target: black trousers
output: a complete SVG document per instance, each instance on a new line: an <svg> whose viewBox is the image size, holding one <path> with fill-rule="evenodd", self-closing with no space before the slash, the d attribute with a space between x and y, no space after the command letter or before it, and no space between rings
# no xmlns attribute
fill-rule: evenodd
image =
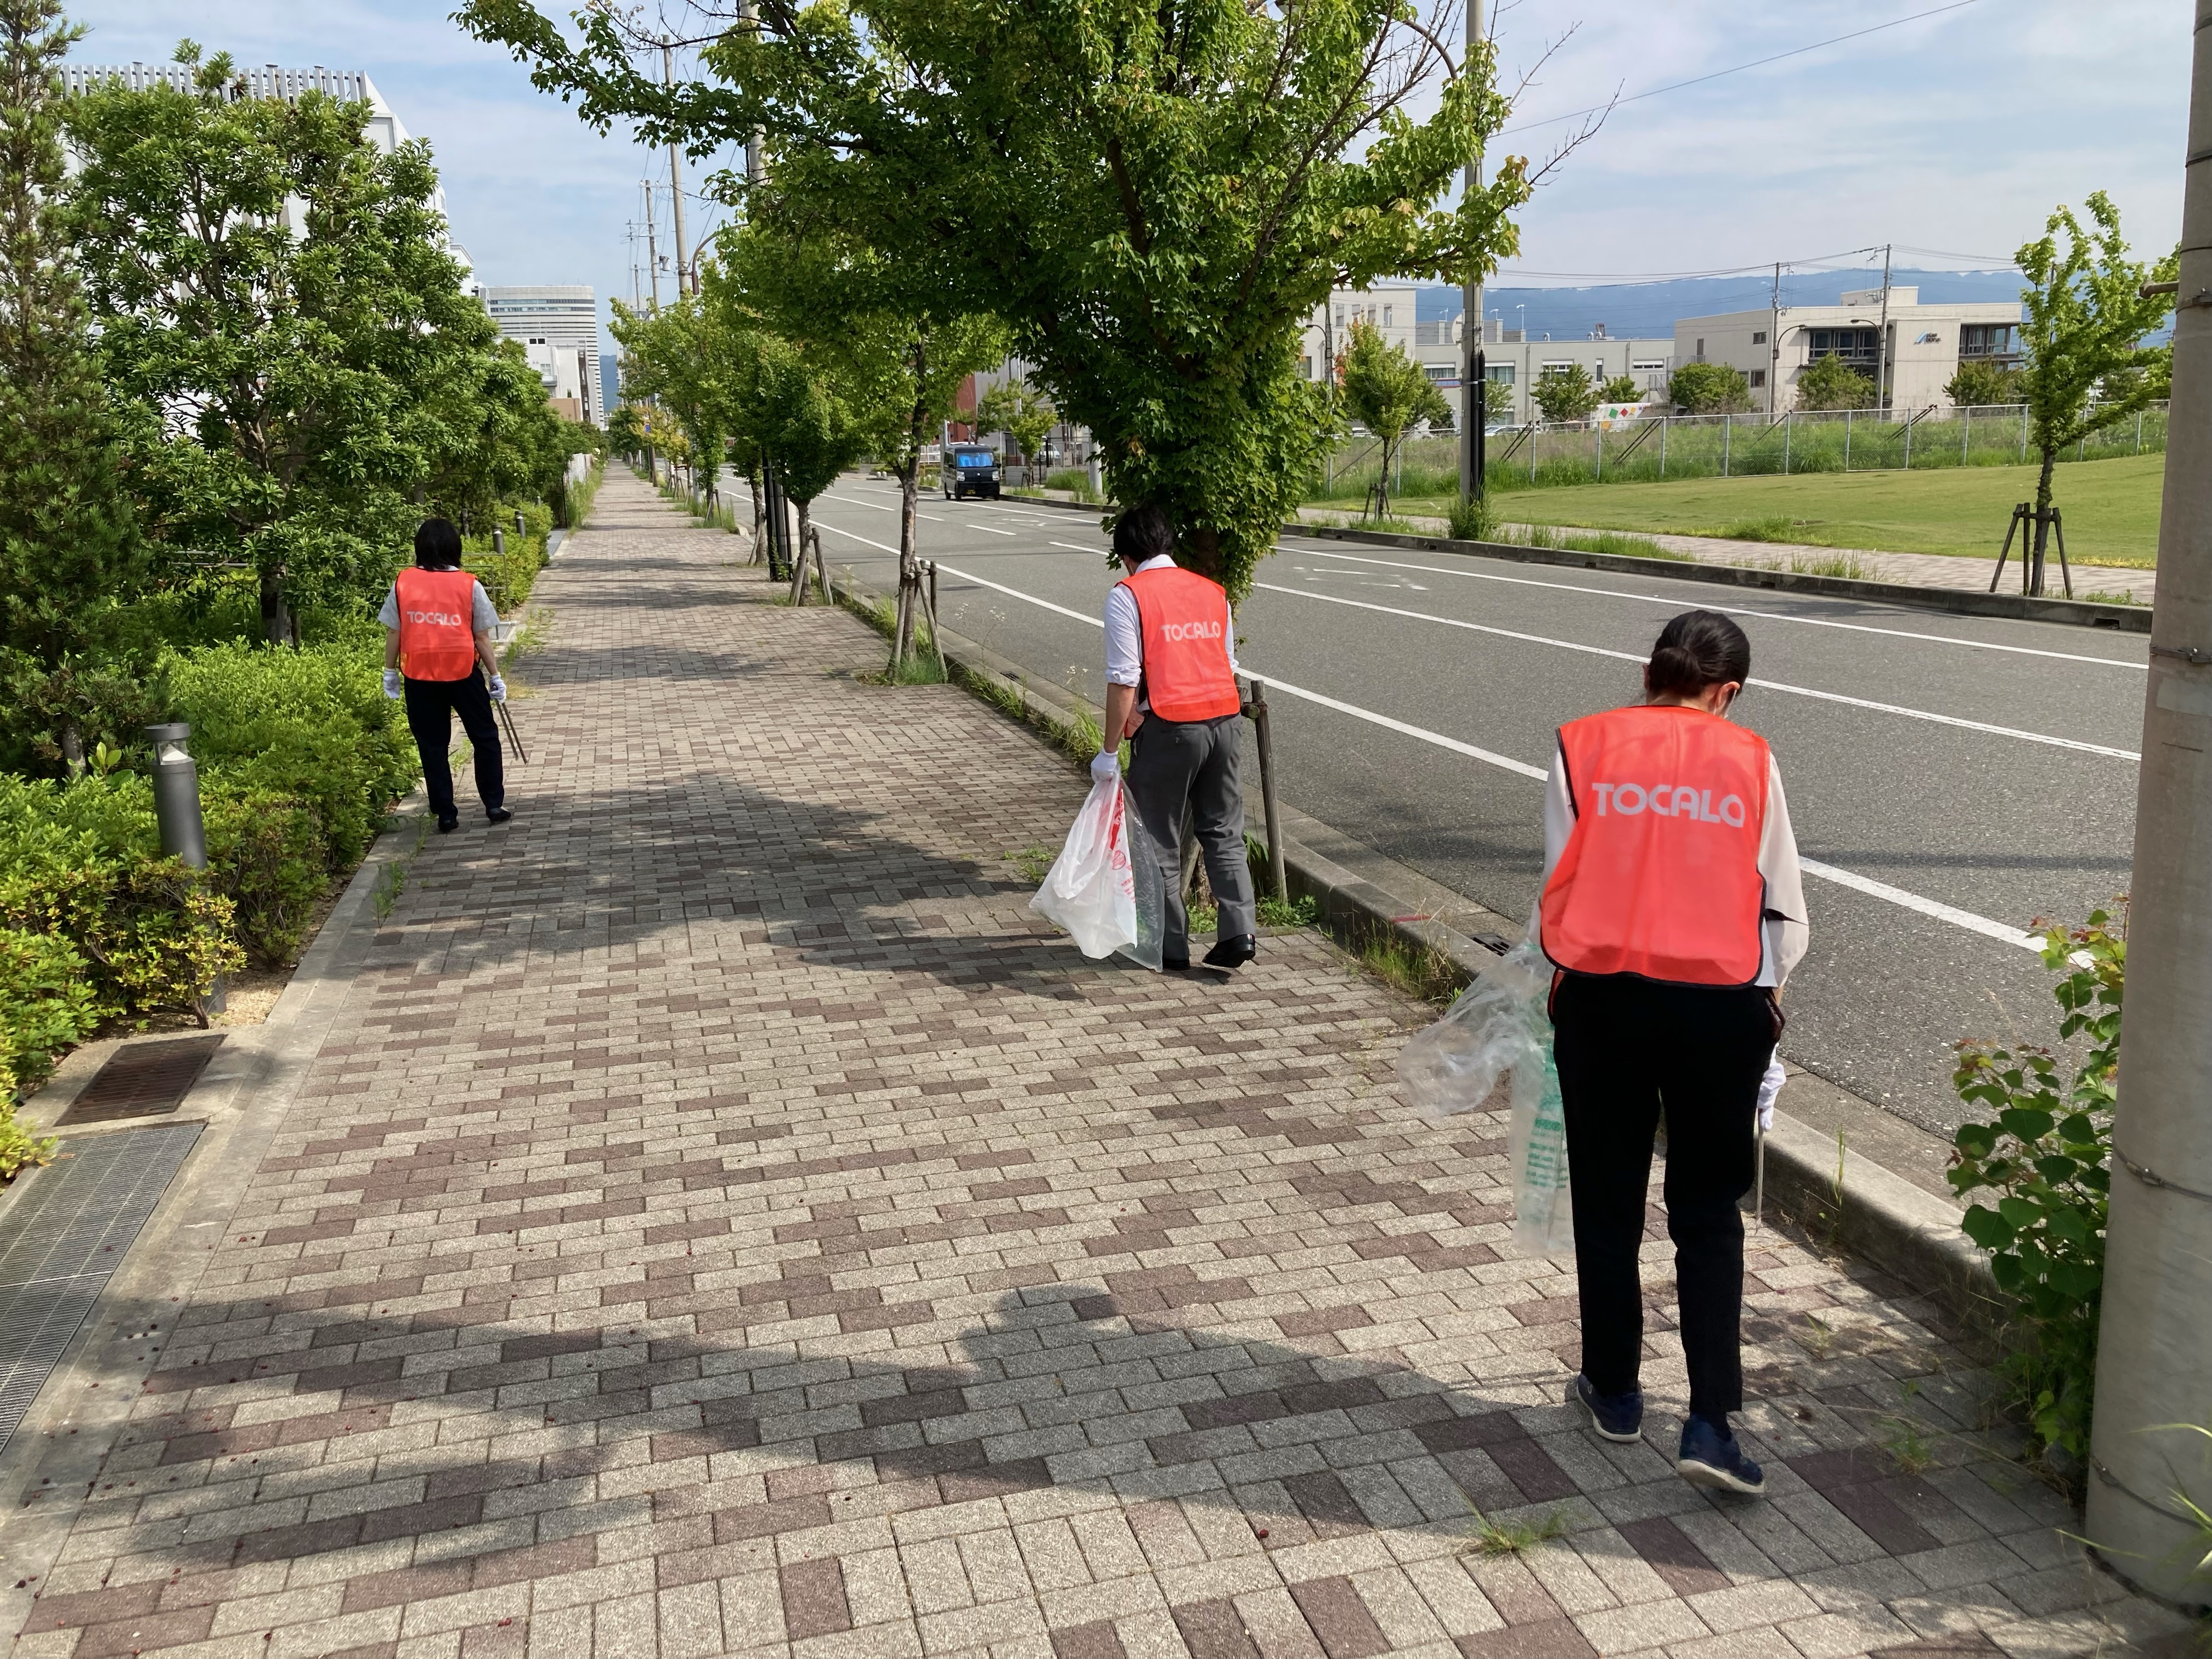
<svg viewBox="0 0 2212 1659"><path fill-rule="evenodd" d="M1124 783L1161 872L1164 884L1164 956L1178 959L1188 955L1188 921L1181 880L1182 824L1188 805L1217 904L1217 939L1224 940L1256 933L1256 908L1243 839L1243 804L1238 776L1242 716L1232 714L1206 721L1179 722L1148 714L1131 740L1131 759Z"/></svg>
<svg viewBox="0 0 2212 1659"><path fill-rule="evenodd" d="M404 678L404 693L408 724L416 743L431 806L440 819L453 817L457 811L449 758L452 715L456 713L472 746L475 778L478 794L487 810L502 806L504 795L501 740L486 684L476 672L461 679L448 681Z"/></svg>
<svg viewBox="0 0 2212 1659"><path fill-rule="evenodd" d="M1777 1037L1773 1006L1766 990L1667 986L1627 977L1566 975L1553 994L1553 1014L1568 1145L1583 1339L1583 1369L1597 1391L1617 1395L1638 1385L1644 1317L1638 1263L1656 1127L1663 1105L1668 1137L1663 1189L1668 1232L1675 1249L1676 1280L1692 1414L1718 1420L1741 1407L1741 1322L1744 1234L1738 1202L1753 1183L1757 1094Z"/></svg>

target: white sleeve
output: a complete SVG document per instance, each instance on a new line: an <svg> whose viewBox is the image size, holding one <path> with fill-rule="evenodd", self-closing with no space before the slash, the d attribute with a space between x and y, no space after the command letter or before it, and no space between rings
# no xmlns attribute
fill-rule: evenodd
<svg viewBox="0 0 2212 1659"><path fill-rule="evenodd" d="M1117 582L1109 590L1104 613L1106 681L1110 684L1137 687L1142 681L1142 646L1138 606L1126 583Z"/></svg>
<svg viewBox="0 0 2212 1659"><path fill-rule="evenodd" d="M1766 965L1775 986L1780 987L1809 946L1809 919L1803 892L1802 868L1778 764L1770 757L1767 809L1757 865L1766 888L1762 929Z"/></svg>
<svg viewBox="0 0 2212 1659"><path fill-rule="evenodd" d="M1226 643L1231 672L1233 678L1240 676L1242 672L1237 661L1236 647L1237 639L1237 628L1234 611L1232 605L1229 610L1229 623L1226 635Z"/></svg>
<svg viewBox="0 0 2212 1659"><path fill-rule="evenodd" d="M1567 779L1564 758L1555 741L1553 759L1546 783L1544 801L1545 851L1537 903L1533 907L1526 930L1526 938L1540 945L1540 897L1572 832L1577 816Z"/></svg>
<svg viewBox="0 0 2212 1659"><path fill-rule="evenodd" d="M491 631L500 619L480 580L472 585L471 599L471 624L473 632L484 633Z"/></svg>
<svg viewBox="0 0 2212 1659"><path fill-rule="evenodd" d="M400 626L395 581L390 589L379 614L380 623L387 629L395 629Z"/></svg>

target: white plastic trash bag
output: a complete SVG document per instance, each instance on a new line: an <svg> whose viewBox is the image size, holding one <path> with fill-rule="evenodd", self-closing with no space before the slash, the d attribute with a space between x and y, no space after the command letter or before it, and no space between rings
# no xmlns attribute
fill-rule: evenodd
<svg viewBox="0 0 2212 1659"><path fill-rule="evenodd" d="M1085 957L1096 959L1120 952L1158 970L1162 966L1163 887L1154 860L1142 849L1133 853L1131 836L1135 826L1120 779L1109 778L1095 782L1060 850L1030 907L1066 929Z"/></svg>
<svg viewBox="0 0 2212 1659"><path fill-rule="evenodd" d="M1501 1079L1510 1079L1509 1158L1516 1190L1515 1243L1527 1254L1556 1256L1572 1251L1571 1205L1563 1108L1546 1006L1552 968L1538 948L1526 943L1515 947L1463 992L1443 1017L1409 1041L1398 1057L1397 1069L1409 1101L1432 1119L1474 1109L1486 1103Z"/></svg>

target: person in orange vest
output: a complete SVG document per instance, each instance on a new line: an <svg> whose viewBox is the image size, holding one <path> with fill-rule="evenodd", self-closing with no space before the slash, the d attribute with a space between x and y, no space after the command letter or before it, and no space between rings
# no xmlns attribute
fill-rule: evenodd
<svg viewBox="0 0 2212 1659"><path fill-rule="evenodd" d="M1643 1311L1638 1264L1656 1128L1663 1105L1668 1137L1663 1188L1690 1391L1676 1468L1692 1483L1749 1494L1764 1491L1764 1474L1735 1442L1728 1415L1741 1408L1742 1198L1754 1179L1754 1115L1783 1023L1777 995L1809 941L1800 866L1778 769L1765 740L1728 718L1750 674L1750 643L1732 619L1696 610L1668 623L1644 670L1645 701L1561 726L1547 788L1545 882L1530 930L1557 970L1550 1006L1567 1141L1583 1346L1574 1391L1603 1437L1627 1443L1640 1439Z"/></svg>
<svg viewBox="0 0 2212 1659"><path fill-rule="evenodd" d="M461 568L461 543L456 526L441 517L422 523L415 537L416 566L400 570L380 613L387 634L384 689L387 697L404 701L409 726L417 744L428 792L441 832L452 832L459 822L449 759L452 715L457 713L472 746L476 783L489 823L501 824L514 816L505 805L501 738L491 705L507 697L491 633L498 617L479 580Z"/></svg>
<svg viewBox="0 0 2212 1659"><path fill-rule="evenodd" d="M1106 669L1105 744L1091 766L1094 780L1117 776L1119 741L1127 735L1133 750L1125 787L1166 880L1163 965L1172 971L1188 969L1188 921L1180 879L1182 823L1188 806L1217 904L1217 943L1203 960L1208 967L1234 970L1256 956L1256 912L1243 836L1243 797L1238 780L1242 699L1237 687L1231 611L1221 586L1176 563L1174 528L1164 508L1143 503L1121 513L1113 531L1113 550L1124 574L1109 591L1105 609Z"/></svg>

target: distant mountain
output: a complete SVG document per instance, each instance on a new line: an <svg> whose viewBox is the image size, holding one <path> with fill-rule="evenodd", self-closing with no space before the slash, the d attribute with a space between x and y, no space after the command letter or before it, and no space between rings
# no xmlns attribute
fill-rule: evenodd
<svg viewBox="0 0 2212 1659"><path fill-rule="evenodd" d="M1773 293L1770 276L1747 276L1577 288L1489 287L1485 290L1485 308L1509 329L1525 325L1531 336L1572 339L1586 338L1600 323L1614 337L1672 337L1676 319L1765 307ZM2018 299L2023 279L2014 271L1899 270L1892 271L1893 286L1917 286L1924 304ZM1880 285L1879 268L1873 270L1784 273L1783 289L1784 305L1838 304L1843 293ZM1463 308L1459 289L1430 284L1417 289L1416 316L1421 321L1457 317Z"/></svg>

